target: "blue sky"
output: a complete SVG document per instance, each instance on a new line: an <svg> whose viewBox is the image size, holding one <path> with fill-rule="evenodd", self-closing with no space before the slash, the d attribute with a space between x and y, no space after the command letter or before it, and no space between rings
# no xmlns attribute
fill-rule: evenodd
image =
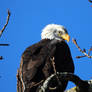
<svg viewBox="0 0 92 92"><path fill-rule="evenodd" d="M91 78L92 76L92 59L86 58L76 59L75 57L78 55L82 55L78 50L74 44L72 42L72 38L76 38L81 48L84 48L89 49L92 44L92 8L91 6L92 4L87 0L44 0L1 0L0 3L0 29L2 28L6 21L7 13L7 9L10 9L11 13L11 15L9 23L1 38L0 39L0 43L8 43L11 45L7 47L0 47L0 55L1 55L5 58L1 61L0 62L0 77L1 75L0 82L0 92L16 92L16 73L20 63L20 59L23 52L27 47L39 41L40 41L41 37L40 38L41 31L44 27L45 25L53 23L64 25L66 27L71 38L70 42L68 44L71 50L71 51L75 66L75 74L76 74L81 78L85 80L87 80ZM73 86L74 85L70 83L68 87L69 88Z"/></svg>

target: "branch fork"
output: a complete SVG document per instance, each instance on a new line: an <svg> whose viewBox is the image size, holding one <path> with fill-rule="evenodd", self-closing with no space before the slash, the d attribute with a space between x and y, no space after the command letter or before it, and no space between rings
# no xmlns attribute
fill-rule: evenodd
<svg viewBox="0 0 92 92"><path fill-rule="evenodd" d="M72 39L73 43L75 44L79 51L83 53L85 55L81 56L77 56L76 58L80 58L85 57L92 58L92 56L90 56L90 52L92 51L92 47L90 47L89 51L88 49L88 54L87 54L85 49L82 50L77 43L76 39Z"/></svg>

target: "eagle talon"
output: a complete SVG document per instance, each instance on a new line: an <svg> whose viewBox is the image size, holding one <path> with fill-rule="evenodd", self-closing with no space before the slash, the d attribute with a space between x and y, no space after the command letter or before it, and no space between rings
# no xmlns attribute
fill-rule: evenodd
<svg viewBox="0 0 92 92"><path fill-rule="evenodd" d="M58 88L56 87L49 87L49 90L56 90Z"/></svg>

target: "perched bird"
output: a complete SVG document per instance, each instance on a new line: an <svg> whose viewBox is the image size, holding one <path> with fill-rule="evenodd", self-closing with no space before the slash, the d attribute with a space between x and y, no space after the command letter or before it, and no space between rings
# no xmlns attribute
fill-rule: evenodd
<svg viewBox="0 0 92 92"><path fill-rule="evenodd" d="M46 80L50 75L54 73L53 65L52 64L51 60L54 56L55 68L57 72L67 72L74 73L74 65L70 51L70 50L65 40L69 42L70 38L66 29L61 25L53 24L49 24L42 30L41 37L41 41L27 48L22 55L20 67L19 71L20 75L20 79L22 86L23 87L22 92L37 92L37 88L41 85L42 81ZM68 81L64 80L59 80L61 84L60 85L59 87L54 90L50 90L49 92L63 92L65 90ZM53 80L51 87L56 86L58 84L57 81Z"/></svg>

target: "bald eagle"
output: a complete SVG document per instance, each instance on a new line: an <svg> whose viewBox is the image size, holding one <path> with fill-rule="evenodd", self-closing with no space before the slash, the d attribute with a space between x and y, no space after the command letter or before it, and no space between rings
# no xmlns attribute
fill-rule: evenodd
<svg viewBox="0 0 92 92"><path fill-rule="evenodd" d="M50 75L54 73L53 67L51 62L51 58L54 57L55 67L57 72L67 72L74 73L74 65L70 51L70 50L65 40L69 42L70 38L66 29L61 25L53 24L49 24L42 30L41 37L41 41L27 48L22 55L20 67L20 70L19 68L21 82L23 87L22 92L37 92L38 86L41 85L41 81L43 80L43 81L47 79ZM67 85L68 81L62 80L58 80L62 83L61 84L57 89L49 91L50 92L63 92L65 89ZM57 81L53 80L53 83L51 85L53 88L53 85L57 85Z"/></svg>

